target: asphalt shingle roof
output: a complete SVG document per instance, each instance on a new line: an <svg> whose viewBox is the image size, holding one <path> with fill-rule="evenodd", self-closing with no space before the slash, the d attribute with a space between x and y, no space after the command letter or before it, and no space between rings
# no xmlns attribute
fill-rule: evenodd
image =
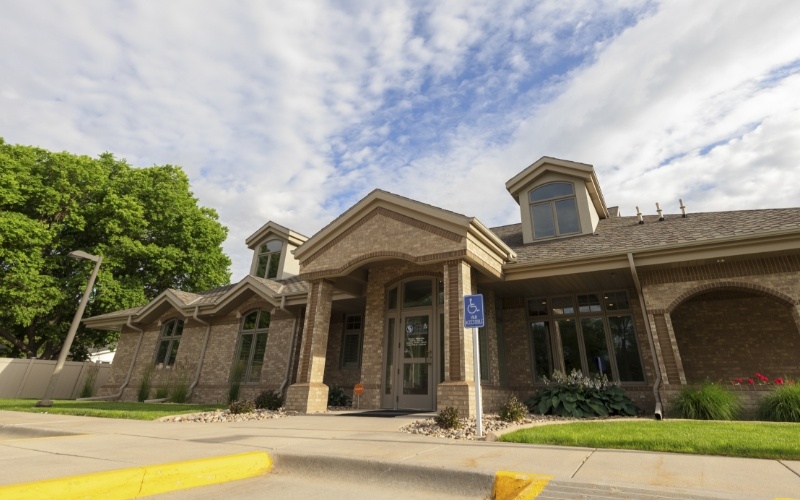
<svg viewBox="0 0 800 500"><path fill-rule="evenodd" d="M514 224L490 229L516 253L520 263L528 263L586 258L596 255L617 254L699 242L751 236L755 237L771 233L791 230L800 231L800 208L773 209L698 213L690 213L685 219L679 214L665 214L665 221L658 221L658 216L644 216L645 224L638 224L637 216L600 219L594 235L582 235L523 244L521 224Z"/></svg>

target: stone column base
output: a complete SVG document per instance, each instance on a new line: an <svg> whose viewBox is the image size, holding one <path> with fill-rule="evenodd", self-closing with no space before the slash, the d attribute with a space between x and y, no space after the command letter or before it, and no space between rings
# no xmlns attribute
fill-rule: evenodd
<svg viewBox="0 0 800 500"><path fill-rule="evenodd" d="M461 417L465 417L472 418L476 417L476 407L474 382L460 381L454 382L446 382L442 383L437 386L437 412L449 406L457 408Z"/></svg>
<svg viewBox="0 0 800 500"><path fill-rule="evenodd" d="M295 411L301 413L323 413L327 411L328 393L329 389L327 385L320 383L298 383L290 386L287 391L285 403L285 407L287 411Z"/></svg>

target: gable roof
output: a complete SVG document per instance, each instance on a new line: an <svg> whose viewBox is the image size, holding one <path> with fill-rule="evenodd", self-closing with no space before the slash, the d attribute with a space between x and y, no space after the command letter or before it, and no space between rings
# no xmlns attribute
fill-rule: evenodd
<svg viewBox="0 0 800 500"><path fill-rule="evenodd" d="M297 246L306 241L309 238L286 227L269 220L268 222L248 237L245 242L250 249L254 249L259 244L267 240L268 236L273 234L282 240L287 241L291 244Z"/></svg>
<svg viewBox="0 0 800 500"><path fill-rule="evenodd" d="M450 232L466 237L467 233L471 233L478 239L499 253L504 254L506 259L511 258L514 254L502 241L475 218L467 216L379 189L375 189L346 211L323 228L294 251L295 257L302 262L333 241L349 227L377 208L382 207Z"/></svg>

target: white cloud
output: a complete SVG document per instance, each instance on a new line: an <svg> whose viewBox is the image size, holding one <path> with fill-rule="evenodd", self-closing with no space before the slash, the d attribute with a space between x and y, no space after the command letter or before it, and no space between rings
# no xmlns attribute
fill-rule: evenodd
<svg viewBox="0 0 800 500"><path fill-rule="evenodd" d="M250 257L243 240L269 219L310 235L376 186L479 218L491 225L518 221L518 208L503 187L506 180L543 154L595 164L608 203L619 203L628 215L637 203L645 208L657 201L672 208L682 196L691 211L795 205L788 179L798 179L799 90L800 33L793 26L800 13L798 2L595 2L527 1L353 2L330 4L315 1L218 3L205 1L127 2L87 1L76 3L6 1L0 23L0 44L16 48L0 58L0 134L9 141L92 155L108 150L140 166L169 163L183 165L202 204L217 209L231 233L224 249L234 258L234 280L247 272Z"/></svg>

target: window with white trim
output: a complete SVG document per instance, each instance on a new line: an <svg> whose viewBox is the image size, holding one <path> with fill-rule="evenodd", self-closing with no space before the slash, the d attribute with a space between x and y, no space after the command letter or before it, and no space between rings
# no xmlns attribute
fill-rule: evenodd
<svg viewBox="0 0 800 500"><path fill-rule="evenodd" d="M577 207L574 184L569 182L554 182L543 185L532 190L529 195L529 199L533 228L533 239L547 238L580 233L580 224Z"/></svg>
<svg viewBox="0 0 800 500"><path fill-rule="evenodd" d="M155 364L168 367L174 365L178 350L183 329L184 324L183 320L178 319L174 319L163 324L158 343L158 348L156 352Z"/></svg>
<svg viewBox="0 0 800 500"><path fill-rule="evenodd" d="M234 371L241 370L241 383L259 383L266 351L270 321L270 313L265 310L257 310L249 313L244 316L241 324Z"/></svg>
<svg viewBox="0 0 800 500"><path fill-rule="evenodd" d="M271 240L259 246L259 251L256 271L255 275L258 277L272 279L278 276L279 267L283 246L283 242L279 240Z"/></svg>

